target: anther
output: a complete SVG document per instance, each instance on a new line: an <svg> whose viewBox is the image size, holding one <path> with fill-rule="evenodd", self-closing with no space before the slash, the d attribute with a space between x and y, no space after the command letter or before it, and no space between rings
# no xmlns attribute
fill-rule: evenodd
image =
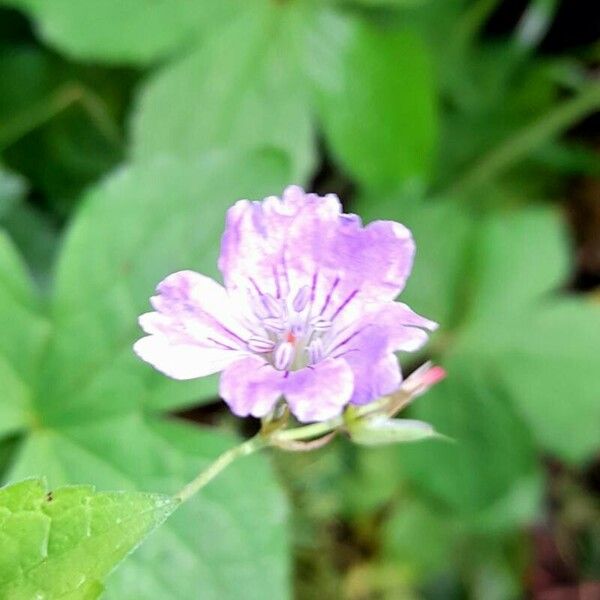
<svg viewBox="0 0 600 600"><path fill-rule="evenodd" d="M308 356L309 364L314 365L322 360L323 356L323 345L321 340L322 339L318 338L314 340L307 346L306 351Z"/></svg>
<svg viewBox="0 0 600 600"><path fill-rule="evenodd" d="M279 301L269 294L264 294L260 297L263 305L268 312L270 317L281 317L283 313L282 305Z"/></svg>
<svg viewBox="0 0 600 600"><path fill-rule="evenodd" d="M318 332L323 332L329 330L332 326L332 322L320 316L316 316L310 320L309 324L312 329Z"/></svg>
<svg viewBox="0 0 600 600"><path fill-rule="evenodd" d="M277 333L281 333L286 330L286 326L280 318L274 317L270 317L262 320L262 325L268 330Z"/></svg>
<svg viewBox="0 0 600 600"><path fill-rule="evenodd" d="M275 350L273 360L274 367L280 370L287 370L291 365L293 360L294 354L294 345L288 342L284 342L279 345Z"/></svg>
<svg viewBox="0 0 600 600"><path fill-rule="evenodd" d="M307 304L310 297L310 288L307 286L303 286L297 293L293 301L292 306L296 312L302 312L305 308Z"/></svg>
<svg viewBox="0 0 600 600"><path fill-rule="evenodd" d="M272 351L276 343L266 338L258 337L251 337L247 342L247 348L253 352L260 353L267 353Z"/></svg>

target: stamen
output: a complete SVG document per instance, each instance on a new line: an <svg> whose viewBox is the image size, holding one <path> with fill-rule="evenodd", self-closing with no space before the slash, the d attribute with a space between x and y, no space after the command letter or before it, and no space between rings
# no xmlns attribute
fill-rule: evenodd
<svg viewBox="0 0 600 600"><path fill-rule="evenodd" d="M297 293L292 303L293 307L296 312L302 312L305 308L309 300L310 296L310 288L307 286L303 286Z"/></svg>
<svg viewBox="0 0 600 600"><path fill-rule="evenodd" d="M283 313L281 302L274 298L269 294L264 294L261 296L261 300L270 317L281 317Z"/></svg>
<svg viewBox="0 0 600 600"><path fill-rule="evenodd" d="M282 333L286 330L286 326L280 318L274 317L270 317L262 320L263 327L269 331L277 333Z"/></svg>
<svg viewBox="0 0 600 600"><path fill-rule="evenodd" d="M274 364L275 368L281 370L287 370L291 365L293 361L294 353L294 345L288 342L284 342L279 345L276 349L274 353Z"/></svg>
<svg viewBox="0 0 600 600"><path fill-rule="evenodd" d="M252 312L260 319L266 318L270 316L270 312L262 300L262 293L261 296L257 297L254 295L250 295L250 300Z"/></svg>
<svg viewBox="0 0 600 600"><path fill-rule="evenodd" d="M318 338L314 340L307 346L306 351L308 356L309 364L314 365L321 361L323 357L323 344L321 339Z"/></svg>
<svg viewBox="0 0 600 600"><path fill-rule="evenodd" d="M318 332L324 332L328 330L333 326L331 321L320 316L316 316L310 320L309 325L312 329Z"/></svg>
<svg viewBox="0 0 600 600"><path fill-rule="evenodd" d="M248 340L247 345L248 349L254 352L259 353L267 353L272 351L275 345L274 342L266 338L258 337L252 337Z"/></svg>

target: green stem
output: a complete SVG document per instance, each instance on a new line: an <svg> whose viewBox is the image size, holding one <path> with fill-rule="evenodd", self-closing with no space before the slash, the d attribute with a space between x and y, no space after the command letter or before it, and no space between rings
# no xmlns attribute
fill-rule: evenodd
<svg viewBox="0 0 600 600"><path fill-rule="evenodd" d="M263 431L241 444L226 451L174 496L183 503L195 494L238 458L247 456L267 446L277 446L282 443L303 440L309 440L323 436L336 430L345 424L345 416L339 416L326 421L285 430L276 429L270 432ZM390 405L392 397L383 397L379 401L357 408L354 413L354 417L361 417L386 408Z"/></svg>
<svg viewBox="0 0 600 600"><path fill-rule="evenodd" d="M477 162L471 170L450 189L450 193L459 195L493 179L513 164L524 158L542 143L565 130L600 106L600 84L594 84L585 88L575 97L565 102L536 121L510 137L498 147L494 149Z"/></svg>
<svg viewBox="0 0 600 600"><path fill-rule="evenodd" d="M77 83L67 83L42 101L38 102L19 113L7 122L3 123L0 129L0 149L7 148L32 131L48 122L74 105L79 104L88 115L97 128L109 141L117 146L121 144L119 129L113 122L101 99L97 97L94 93Z"/></svg>
<svg viewBox="0 0 600 600"><path fill-rule="evenodd" d="M327 434L343 426L346 422L344 416L339 416L325 421L281 431L274 432L270 435L270 439L281 442L313 439ZM363 417L372 413L384 410L392 404L392 397L387 396L367 405L356 408L353 413L356 418Z"/></svg>
<svg viewBox="0 0 600 600"><path fill-rule="evenodd" d="M268 445L268 439L259 434L237 446L231 448L223 453L194 479L183 488L175 495L175 499L185 502L192 496L205 486L236 459L247 456Z"/></svg>

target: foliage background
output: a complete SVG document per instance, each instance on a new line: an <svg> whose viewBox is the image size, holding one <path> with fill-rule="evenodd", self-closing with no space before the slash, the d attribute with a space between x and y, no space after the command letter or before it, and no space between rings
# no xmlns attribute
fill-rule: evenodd
<svg viewBox="0 0 600 600"><path fill-rule="evenodd" d="M224 211L235 199L276 193L293 180L319 192L333 191L366 220L389 217L409 224L419 244L415 270L403 298L417 310L443 324L423 356L401 356L407 371L429 356L446 367L450 377L410 411L457 440L373 450L357 448L341 439L318 453L251 458L235 466L171 519L108 580L107 598L517 598L565 598L579 590L600 594L600 449L600 178L598 109L600 105L598 15L581 1L409 0L104 0L1 0L0 17L0 471L3 481L45 474L52 485L90 482L102 490L135 489L172 493L237 436L250 434L256 424L232 420L216 398L216 380L182 383L167 381L135 358L129 348L138 335L136 316L145 310L155 283L171 271L190 268L214 275Z"/></svg>

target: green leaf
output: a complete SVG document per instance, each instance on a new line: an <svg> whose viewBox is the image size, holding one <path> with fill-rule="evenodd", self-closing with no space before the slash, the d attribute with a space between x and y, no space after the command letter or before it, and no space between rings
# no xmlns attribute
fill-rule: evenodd
<svg viewBox="0 0 600 600"><path fill-rule="evenodd" d="M287 546L284 522L286 514L284 501L263 457L252 457L234 464L195 497L186 503L132 556L107 581L107 598L142 598L150 600L179 600L201 598L238 598L240 588L247 598L287 598L288 573ZM171 494L177 491L220 453L237 442L234 438L215 431L156 418L146 419L137 414L112 419L33 433L22 448L15 467L10 475L13 479L45 472L52 486L88 479L100 489L151 489Z"/></svg>
<svg viewBox="0 0 600 600"><path fill-rule="evenodd" d="M177 506L177 502L166 496L155 494L112 492L97 493L92 486L61 487L48 493L42 480L29 480L0 489L0 538L3 552L0 561L0 595L8 600L28 600L32 598L56 599L61 598L80 599L97 598L102 590L101 583L114 567L145 538L147 534L164 521Z"/></svg>
<svg viewBox="0 0 600 600"><path fill-rule="evenodd" d="M270 147L285 150L293 160L293 181L302 181L312 169L314 158L313 137L306 90L300 77L295 45L300 17L293 6L273 3L261 3L242 13L226 27L218 30L201 45L179 60L167 65L148 81L142 89L133 118L133 155L138 160L167 153L195 157L214 149L233 148L240 150Z"/></svg>
<svg viewBox="0 0 600 600"><path fill-rule="evenodd" d="M447 569L452 562L453 552L453 547L456 542L456 525L451 522L443 515L438 514L424 503L409 498L402 501L387 521L383 530L383 553L384 557L401 563L407 566L411 573L418 579Z"/></svg>
<svg viewBox="0 0 600 600"><path fill-rule="evenodd" d="M499 368L519 408L543 447L570 461L582 461L593 455L598 446L598 427L600 423L600 404L598 394L600 387L600 372L598 368L598 350L600 346L600 303L588 300L573 299L549 302L532 311L517 330L504 354L499 359Z"/></svg>
<svg viewBox="0 0 600 600"><path fill-rule="evenodd" d="M307 68L314 82L318 106L327 141L335 156L346 170L363 184L381 186L426 178L433 159L437 135L437 118L433 79L426 48L412 32L380 29L361 21L342 18L331 12L320 13L310 30L307 46L309 53Z"/></svg>
<svg viewBox="0 0 600 600"><path fill-rule="evenodd" d="M14 45L0 48L0 79L5 83L5 90L0 99L0 145L7 163L14 169L26 175L34 188L48 195L51 204L64 214L82 190L122 159L123 150L118 120L133 77L123 72L105 72L97 68L74 65L49 52L34 47Z"/></svg>
<svg viewBox="0 0 600 600"><path fill-rule="evenodd" d="M123 169L88 193L63 245L50 314L54 330L36 371L29 379L33 386L31 427L22 440L8 475L10 479L45 475L53 486L86 481L103 490L151 490L173 494L236 440L219 432L168 422L157 413L182 407L215 393L215 379L178 383L159 374L132 353L132 343L143 334L136 323L138 314L150 310L149 299L158 281L175 270L189 268L215 276L218 248L226 209L239 198L258 198L280 191L287 181L287 163L279 153L213 155L200 160L158 159ZM108 584L108 597L186 600L202 596L208 598L236 598L240 589L248 590L249 598L288 598L287 530L285 526L285 503L266 463L259 457L236 465L186 504L143 548L120 568Z"/></svg>
<svg viewBox="0 0 600 600"><path fill-rule="evenodd" d="M23 202L12 209L9 214L4 217L3 224L21 253L31 272L32 276L42 291L46 291L49 286L51 271L55 258L59 240L58 229L56 225L46 212L28 203Z"/></svg>
<svg viewBox="0 0 600 600"><path fill-rule="evenodd" d="M359 444L369 446L375 446L389 444L414 442L432 438L438 436L432 427L426 422L409 419L391 419L381 415L357 420L349 429L349 433L353 441Z"/></svg>
<svg viewBox="0 0 600 600"><path fill-rule="evenodd" d="M226 209L241 197L259 198L280 191L286 183L286 165L278 154L262 153L253 155L215 156L200 160L159 159L122 170L89 193L83 201L84 206L67 237L58 267L52 315L57 327L48 358L43 364L39 389L45 400L40 407L48 419L64 423L74 409L90 411L88 415L117 414L138 406L141 400L148 406L169 407L167 395L173 393L170 408L180 407L217 394L214 379L185 382L170 381L137 358L131 350L133 342L143 334L136 323L139 315L150 310L149 299L160 280L170 273L184 269L192 269L217 278L217 257Z"/></svg>
<svg viewBox="0 0 600 600"><path fill-rule="evenodd" d="M599 421L595 360L600 337L597 327L599 309L593 302L559 299L560 289L566 278L569 253L564 224L555 210L537 207L516 210L496 211L483 215L471 214L455 201L411 207L391 196L385 199L381 216L405 221L413 230L417 243L414 272L402 297L416 310L439 320L441 327L431 347L437 353L451 357L457 355L469 369L483 369L491 374L490 389L498 382L507 390L516 409L523 415L538 443L543 447L570 461L583 461L597 448L597 425ZM371 217L375 208L364 195L357 208ZM441 423L434 423L442 433L449 433ZM462 394L454 401L463 403Z"/></svg>
<svg viewBox="0 0 600 600"><path fill-rule="evenodd" d="M463 292L464 262L474 225L473 218L455 203L444 201L426 202L393 194L380 194L366 193L359 197L353 208L366 222L378 219L388 219L400 221L410 228L415 239L417 250L411 275L401 298L420 313L439 322L443 331L448 328L455 317L455 305Z"/></svg>
<svg viewBox="0 0 600 600"><path fill-rule="evenodd" d="M494 508L497 503L512 495L514 486L537 475L537 461L531 434L503 388L494 377L494 372L478 362L475 353L456 357L445 365L449 376L417 402L410 415L430 422L439 431L451 437L456 443L433 442L428 444L403 446L398 451L399 461L416 486L442 501L447 508L469 520L483 522L488 526L505 520L505 515L495 518ZM515 509L515 514L508 517L510 525L523 519L521 512Z"/></svg>
<svg viewBox="0 0 600 600"><path fill-rule="evenodd" d="M0 230L0 332L0 387L2 391L0 398L0 437L23 428L31 420L29 379L47 335L48 325L39 314L39 307L35 292L22 261L7 236Z"/></svg>
<svg viewBox="0 0 600 600"><path fill-rule="evenodd" d="M18 175L13 173L5 168L0 163L0 219L3 219L23 197L26 190L26 184L23 178Z"/></svg>
<svg viewBox="0 0 600 600"><path fill-rule="evenodd" d="M181 0L105 0L98 2L91 0L81 0L75 3L70 0L1 0L4 4L22 9L35 19L41 34L47 42L60 50L77 58L97 61L135 63L146 63L179 49L192 39L204 28L212 27L233 13L240 4L234 0L216 3Z"/></svg>
<svg viewBox="0 0 600 600"><path fill-rule="evenodd" d="M558 212L547 208L527 208L494 215L475 224L477 230L477 238L468 261L476 271L476 299L470 307L470 313L464 318L474 321L498 322L503 328L506 323L535 306L540 306L543 301L558 291L567 274L568 256L565 226L560 220Z"/></svg>

